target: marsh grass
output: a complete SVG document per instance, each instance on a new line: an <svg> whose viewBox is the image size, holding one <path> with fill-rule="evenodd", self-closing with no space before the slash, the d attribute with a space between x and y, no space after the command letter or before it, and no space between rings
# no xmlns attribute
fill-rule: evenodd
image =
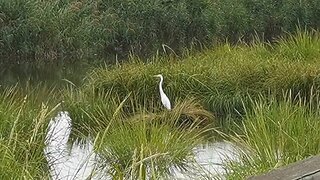
<svg viewBox="0 0 320 180"><path fill-rule="evenodd" d="M129 122L125 122L122 124L112 128L108 129L108 132L104 133L100 140L96 140L99 145L97 150L102 157L103 161L110 168L109 173L117 177L145 177L159 177L165 175L170 175L173 168L176 168L184 170L191 168L189 163L193 161L193 154L192 149L201 142L202 138L201 136L204 131L196 128L196 122L194 125L187 128L179 129L164 123L160 124L155 123L151 123L147 121L140 121L135 123Z"/></svg>
<svg viewBox="0 0 320 180"><path fill-rule="evenodd" d="M242 179L252 175L255 175L267 172L275 168L295 162L320 153L320 135L318 129L320 128L319 113L319 103L315 104L298 97L298 101L293 101L290 95L286 95L284 100L280 101L273 98L264 98L264 97L257 101L253 101L254 108L248 112L244 119L242 124L238 127L239 129L235 135L231 136L232 141L236 143L244 149L238 161L230 161L227 167L229 171L228 179ZM318 95L313 97L317 99Z"/></svg>
<svg viewBox="0 0 320 180"><path fill-rule="evenodd" d="M190 162L192 155L189 150L202 140L202 135L208 135L206 129L223 124L233 129L227 131L221 130L219 135L236 142L244 147L245 153L240 157L241 163L231 162L228 177L241 179L250 175L267 171L275 167L293 162L318 153L319 146L317 137L311 137L317 127L320 68L318 61L319 53L317 49L319 35L315 33L302 32L290 38L280 40L276 46L257 41L253 44L243 44L236 46L227 43L210 50L181 59L173 58L169 60L159 57L144 61L137 58L133 59L128 63L120 63L115 66L97 68L88 74L84 84L79 87L71 86L65 93L65 107L73 120L73 129L80 134L91 134L96 137L95 146L96 150L102 157L102 161L108 167L107 172L116 178L149 178L170 175L169 167L188 168L185 162ZM160 73L164 75L164 90L172 102L173 108L170 112L161 106L158 87L159 81L152 76ZM178 137L192 140L189 142L180 142ZM163 143L166 137L170 145ZM221 119L220 124L216 124L216 119ZM169 161L161 163L162 159ZM173 143L178 145L172 148ZM179 148L183 153L179 154ZM176 153L178 159L174 159Z"/></svg>
<svg viewBox="0 0 320 180"><path fill-rule="evenodd" d="M63 106L70 112L70 115L73 120L73 124L75 131L88 132L94 132L93 130L97 128L107 127L112 119L116 116L121 119L127 119L127 121L134 121L146 118L150 121L155 122L159 122L166 121L167 123L171 121L175 122L178 118L181 123L192 123L195 121L200 121L202 125L215 125L215 116L204 108L199 101L193 98L187 99L178 98L173 100L172 101L174 107L172 111L167 111L161 104L158 99L154 99L154 101L144 100L132 93L128 93L128 95L122 99L122 96L112 94L112 91L106 92L102 91L98 93L94 92L95 89L89 92L79 88L70 87L64 94L65 102ZM121 105L120 109L117 108ZM124 98L126 100L122 102Z"/></svg>
<svg viewBox="0 0 320 180"><path fill-rule="evenodd" d="M188 102L179 104L171 112L167 111L155 113L150 113L144 110L138 110L134 116L128 116L124 118L120 116L114 116L105 129L100 128L95 143L96 149L101 156L105 165L109 168L108 173L115 178L122 178L145 179L152 178L167 177L173 174L173 169L178 169L184 171L193 168L191 163L194 159L193 148L208 138L207 133L213 129L210 128L211 122L204 125L203 121L213 120L211 114L204 110L199 108L194 108L196 104L192 104L192 100ZM187 124L185 121L189 121Z"/></svg>
<svg viewBox="0 0 320 180"><path fill-rule="evenodd" d="M317 42L318 34L303 32L288 39L279 41L277 47L257 41L255 44L234 46L225 44L211 50L191 56L183 60L167 61L161 58L145 62L135 59L130 62L112 67L103 67L93 70L88 76L84 85L75 91L80 94L80 101L71 102L74 98L70 98L69 103L71 110L75 108L74 116L88 118L80 123L87 123L86 127L94 128L97 135L97 149L105 159L109 160L109 173L116 177L126 178L130 177L139 178L164 176L171 173L161 170L168 169L168 164L156 161L167 156L166 151L155 151L164 145L157 142L166 137L170 137L175 135L166 132L174 132L182 126L188 124L187 128L182 131L187 134L196 121L185 123L180 119L199 119L203 115L208 118L205 108L213 113L213 117L222 119L220 123L233 129L217 131L220 136L233 141L245 148L244 153L240 157L240 162L231 162L228 167L230 179L236 178L241 179L251 175L264 172L318 153L319 145L315 130L318 125L319 74ZM164 90L172 101L173 111L166 111L161 106L158 88L158 80L152 76L161 72L164 76ZM175 141L178 148L184 149L190 145ZM175 164L167 157L169 165ZM158 128L165 134L159 135ZM300 46L310 50L305 52ZM185 100L193 97L193 101ZM178 163L177 167L184 166Z"/></svg>
<svg viewBox="0 0 320 180"><path fill-rule="evenodd" d="M318 40L319 36L317 32L310 33L303 31L289 37L291 38L279 40L278 44L275 46L257 41L253 44L248 45L244 44L236 46L232 46L227 43L210 50L190 56L181 60L176 59L168 61L162 58L150 61L144 62L138 59L133 60L129 63L122 64L112 67L103 67L94 69L87 78L85 85L81 88L85 91L93 93L106 91L113 96L119 96L123 98L129 93L133 94L141 104L154 101L159 98L158 85L159 81L152 76L160 73L164 75L164 90L171 99L177 97L182 98L193 97L200 101L204 106L218 117L225 117L229 115L237 116L245 113L243 107L243 102L246 106L250 106L250 98L257 98L261 95L266 96L270 94L278 94L280 98L284 92L291 90L293 96L299 94L308 98L311 87L318 90L319 84L319 61Z"/></svg>
<svg viewBox="0 0 320 180"><path fill-rule="evenodd" d="M0 118L1 122L0 129L0 156L1 160L0 165L0 175L1 179L25 179L44 178L48 178L49 172L45 157L43 150L45 146L44 142L45 138L46 129L49 119L54 113L57 107L49 106L49 101L42 101L41 97L36 97L32 95L35 92L39 92L37 88L33 89L34 91L25 92L21 89L17 87L12 87L1 90L0 99Z"/></svg>
<svg viewBox="0 0 320 180"><path fill-rule="evenodd" d="M289 60L296 61L306 61L308 62L317 61L320 53L320 45L319 32L315 30L310 31L302 30L298 28L296 33L292 34L287 34L287 36L284 36L278 40L277 45L277 49L280 56Z"/></svg>
<svg viewBox="0 0 320 180"><path fill-rule="evenodd" d="M215 122L215 118L212 113L206 111L195 99L177 99L174 103L173 109L169 111L154 102L146 101L142 104L135 95L130 93L123 99L119 96L113 96L109 93L99 93L99 95L92 93L86 93L80 89L73 89L73 94L69 94L69 99L66 103L66 107L70 114L73 121L73 127L75 134L89 135L95 138L95 150L101 158L102 170L106 172L115 178L127 178L140 179L166 177L172 175L174 168L185 170L191 168L191 163L194 155L192 149L201 142L210 138L209 134L212 133Z"/></svg>

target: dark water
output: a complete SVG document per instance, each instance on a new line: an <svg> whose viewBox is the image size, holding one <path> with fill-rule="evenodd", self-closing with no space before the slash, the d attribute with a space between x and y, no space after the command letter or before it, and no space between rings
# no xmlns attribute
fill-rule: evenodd
<svg viewBox="0 0 320 180"><path fill-rule="evenodd" d="M84 60L53 60L49 61L45 60L42 61L38 60L28 60L20 61L12 60L13 63L10 63L10 60L6 60L0 59L0 85L5 86L10 85L14 85L18 83L23 84L27 82L32 84L45 83L49 85L62 85L69 81L77 85L82 83L82 81L86 74L90 69L103 64L104 61L100 61Z"/></svg>

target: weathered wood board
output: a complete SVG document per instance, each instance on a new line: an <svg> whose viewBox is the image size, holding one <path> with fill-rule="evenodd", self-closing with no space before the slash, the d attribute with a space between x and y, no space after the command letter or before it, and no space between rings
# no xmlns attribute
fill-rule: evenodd
<svg viewBox="0 0 320 180"><path fill-rule="evenodd" d="M320 180L320 156L313 156L301 161L296 162L289 165L271 171L265 174L257 176L249 177L248 180Z"/></svg>

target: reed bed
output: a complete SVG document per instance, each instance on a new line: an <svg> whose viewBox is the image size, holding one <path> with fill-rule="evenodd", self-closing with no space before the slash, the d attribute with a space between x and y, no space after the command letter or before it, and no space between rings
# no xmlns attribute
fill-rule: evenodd
<svg viewBox="0 0 320 180"><path fill-rule="evenodd" d="M91 57L97 55L105 57L126 57L132 53L136 55L147 57L157 52L167 54L172 49L178 54L182 53L184 49L201 49L206 46L211 46L217 42L227 40L233 43L241 41L251 42L256 35L263 40L272 42L286 32L293 33L297 26L308 29L314 29L318 30L320 25L318 19L320 6L318 1L307 1L285 0L281 1L269 0L262 1L248 0L175 0L170 1L160 0L136 0L130 1L116 0L112 1L102 0L77 1L73 0L60 1L56 0L49 1L33 0L24 1L20 0L2 0L0 6L0 55L4 57L8 56L13 57L17 56L37 58L41 61L45 59L56 59L67 56L78 57ZM13 63L14 59L8 57L7 61Z"/></svg>

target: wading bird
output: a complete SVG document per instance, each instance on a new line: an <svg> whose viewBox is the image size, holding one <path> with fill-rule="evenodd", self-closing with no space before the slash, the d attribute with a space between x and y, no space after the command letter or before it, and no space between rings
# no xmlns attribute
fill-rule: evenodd
<svg viewBox="0 0 320 180"><path fill-rule="evenodd" d="M164 77L160 74L156 75L153 77L158 77L160 78L159 89L160 93L161 101L165 108L168 108L166 109L171 110L171 104L169 99L165 93L164 92L162 88L163 78Z"/></svg>

